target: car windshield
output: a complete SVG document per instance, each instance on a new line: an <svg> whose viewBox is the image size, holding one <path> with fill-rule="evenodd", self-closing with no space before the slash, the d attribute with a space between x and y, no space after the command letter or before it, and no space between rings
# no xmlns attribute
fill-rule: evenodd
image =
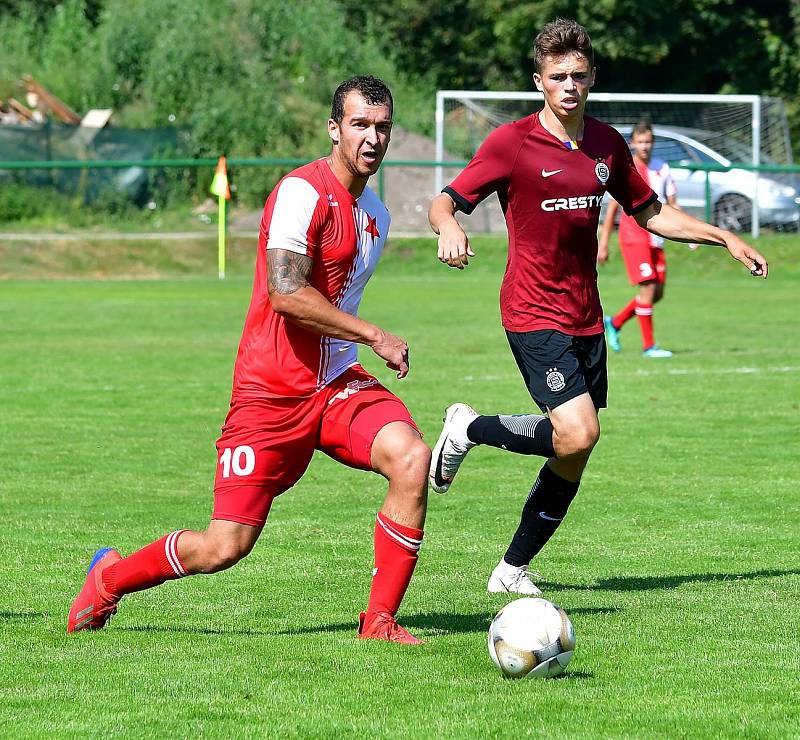
<svg viewBox="0 0 800 740"><path fill-rule="evenodd" d="M753 161L752 150L750 146L737 140L715 132L704 131L702 132L694 132L693 137L698 141L720 154L732 162L745 163L750 163ZM775 161L761 153L761 162L764 164L775 164Z"/></svg>
<svg viewBox="0 0 800 740"><path fill-rule="evenodd" d="M719 132L691 129L679 129L674 131L668 128L657 127L654 145L654 155L669 162L678 162L686 159L719 164L721 160L697 148L696 144L701 144L730 163L751 163L753 159L751 146ZM630 136L631 126L624 124L615 126L626 139ZM762 153L761 164L777 164L774 160ZM690 141L680 141L674 137L687 137Z"/></svg>

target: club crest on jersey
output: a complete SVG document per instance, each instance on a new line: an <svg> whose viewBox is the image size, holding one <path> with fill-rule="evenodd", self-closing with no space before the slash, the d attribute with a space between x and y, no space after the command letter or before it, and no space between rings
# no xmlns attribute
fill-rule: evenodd
<svg viewBox="0 0 800 740"><path fill-rule="evenodd" d="M602 161L597 161L595 168L595 173L598 180L601 184L605 185L610 177L610 172L609 168L606 163Z"/></svg>
<svg viewBox="0 0 800 740"><path fill-rule="evenodd" d="M545 379L549 389L554 392L558 392L564 389L566 385L564 375L556 368L550 368L547 373Z"/></svg>

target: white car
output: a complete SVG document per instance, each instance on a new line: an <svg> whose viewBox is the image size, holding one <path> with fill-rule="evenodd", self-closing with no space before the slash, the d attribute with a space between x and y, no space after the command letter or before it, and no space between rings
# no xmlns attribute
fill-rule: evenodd
<svg viewBox="0 0 800 740"><path fill-rule="evenodd" d="M757 182L759 217L761 225L794 230L800 229L800 180L795 174L763 173L757 179L754 172L734 167L727 172L710 172L711 208L712 222L720 227L735 231L747 231L751 229L752 204ZM752 158L750 149L741 143L711 131L677 127L662 127L653 125L654 140L653 157L673 164L672 173L678 189L678 202L682 209L702 219L706 217L706 172L689 170L683 167L694 164L714 164L729 167L735 162L751 162ZM615 125L616 129L628 140L632 125Z"/></svg>

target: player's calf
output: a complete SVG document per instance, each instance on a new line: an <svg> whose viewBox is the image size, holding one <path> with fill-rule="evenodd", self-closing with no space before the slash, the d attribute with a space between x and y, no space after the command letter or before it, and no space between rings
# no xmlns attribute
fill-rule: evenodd
<svg viewBox="0 0 800 740"><path fill-rule="evenodd" d="M215 520L206 532L184 532L181 544L183 553L182 560L187 572L191 574L209 574L219 572L233 566L250 553L261 529L232 522L224 522ZM228 526L222 531L218 531L220 524ZM241 532L243 536L237 536Z"/></svg>
<svg viewBox="0 0 800 740"><path fill-rule="evenodd" d="M547 416L536 414L517 414L515 415L480 415L471 422L467 430L468 438L477 444L483 444L525 455L537 455L549 458L555 454L553 444L553 425Z"/></svg>

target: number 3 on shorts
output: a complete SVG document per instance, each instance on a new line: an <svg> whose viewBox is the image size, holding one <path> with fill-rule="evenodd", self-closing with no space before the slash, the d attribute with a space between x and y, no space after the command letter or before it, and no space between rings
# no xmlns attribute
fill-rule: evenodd
<svg viewBox="0 0 800 740"><path fill-rule="evenodd" d="M232 473L237 476L246 476L253 472L255 468L255 453L252 447L246 445L242 445L231 450L231 448L225 448L220 457L219 464L223 466L222 475L223 478L229 478Z"/></svg>

